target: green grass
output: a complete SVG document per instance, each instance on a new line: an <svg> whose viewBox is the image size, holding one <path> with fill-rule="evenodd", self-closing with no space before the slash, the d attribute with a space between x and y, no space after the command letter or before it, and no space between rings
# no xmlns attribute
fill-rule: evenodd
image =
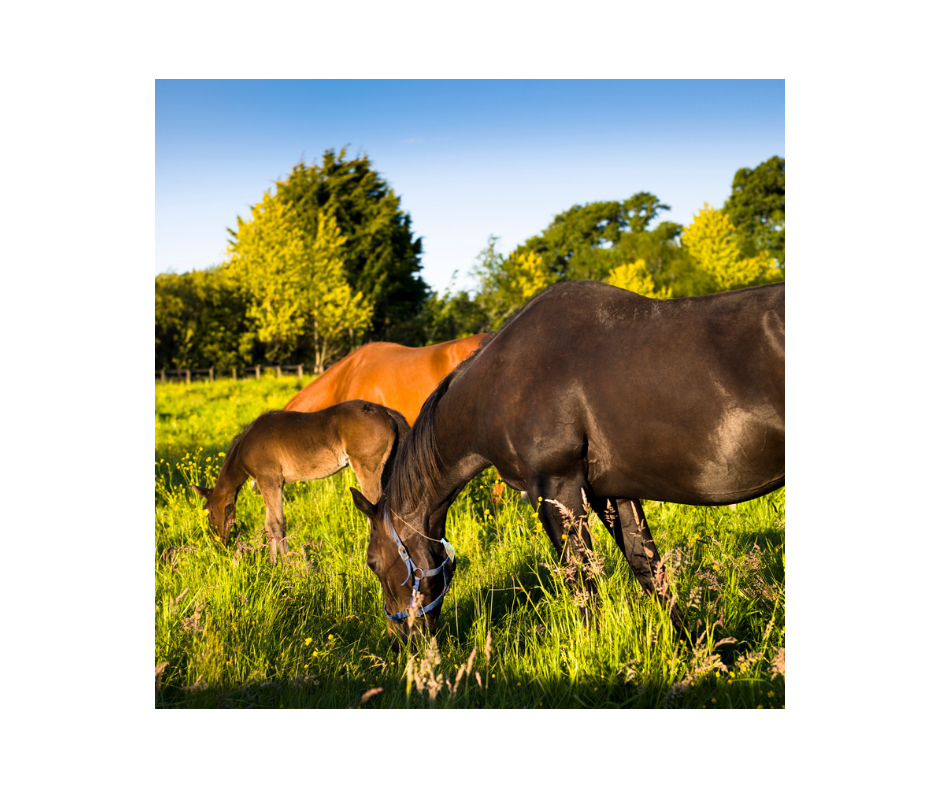
<svg viewBox="0 0 940 788"><path fill-rule="evenodd" d="M367 525L347 490L357 482L349 469L323 481L287 485L284 495L291 563L271 566L262 537L264 509L259 495L244 487L238 502L239 526L228 548L211 541L202 508L189 484L214 485L226 447L241 427L263 411L282 406L309 377L156 385L155 518L155 663L159 671L157 708L224 707L228 708L357 707L366 690L383 688L363 703L365 707L614 708L634 707L783 708L786 682L773 665L785 644L784 491L734 507L694 507L645 502L645 510L680 604L694 628L694 645L675 635L662 608L646 597L606 530L592 517L595 551L604 563L594 627L583 627L573 599L557 575L555 555L531 509L510 489L496 506L490 496L495 475L491 469L472 480L448 513L448 537L458 552L458 572L445 601L436 644L425 643L398 655L388 647L379 583L365 565Z"/></svg>

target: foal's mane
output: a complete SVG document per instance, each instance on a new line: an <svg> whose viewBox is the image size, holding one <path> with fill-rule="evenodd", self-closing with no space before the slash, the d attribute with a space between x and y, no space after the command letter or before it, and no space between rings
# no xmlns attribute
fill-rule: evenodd
<svg viewBox="0 0 940 788"><path fill-rule="evenodd" d="M394 497L396 508L404 512L414 511L423 499L422 491L428 486L435 487L442 479L440 447L435 434L434 419L440 400L455 381L461 377L475 358L497 334L493 333L484 339L476 350L445 377L424 402L414 424L402 442L389 481L387 500Z"/></svg>
<svg viewBox="0 0 940 788"><path fill-rule="evenodd" d="M223 461L223 469L230 459L234 459L236 451L241 442L260 417L271 410L260 415L250 422L243 426L239 433L234 437L226 451L225 457Z"/></svg>

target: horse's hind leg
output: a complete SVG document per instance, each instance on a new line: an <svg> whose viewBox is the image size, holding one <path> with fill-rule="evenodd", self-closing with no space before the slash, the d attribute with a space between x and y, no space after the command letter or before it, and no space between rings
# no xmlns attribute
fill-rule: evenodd
<svg viewBox="0 0 940 788"><path fill-rule="evenodd" d="M278 552L286 556L287 552L286 535L286 525L283 514L282 503L282 497L283 479L277 480L259 480L259 485L266 508L265 531L269 541L270 555L270 560L272 564L276 563Z"/></svg>
<svg viewBox="0 0 940 788"><path fill-rule="evenodd" d="M685 627L680 613L669 597L664 566L646 520L641 503L638 499L616 499L613 510L607 507L607 499L592 499L591 504L599 516L604 521L627 560L645 593L658 598L671 615L672 621L680 631Z"/></svg>

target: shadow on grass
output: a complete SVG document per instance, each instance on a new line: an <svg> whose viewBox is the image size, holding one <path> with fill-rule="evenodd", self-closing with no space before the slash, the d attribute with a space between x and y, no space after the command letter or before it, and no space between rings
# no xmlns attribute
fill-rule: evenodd
<svg viewBox="0 0 940 788"><path fill-rule="evenodd" d="M450 691L444 682L433 701L428 690L409 689L405 676L383 676L367 682L334 680L301 675L286 681L255 681L236 686L212 686L205 683L189 688L165 688L158 690L154 708L421 708L438 707L442 708L591 709L616 708L781 708L785 702L785 680L780 676L765 676L728 679L725 674L705 676L693 682L645 681L637 682L622 675L611 676L589 672L574 678L543 679L508 673L484 664L464 677L455 692ZM452 685L460 666L441 665L439 677ZM382 689L366 698L366 692L377 688Z"/></svg>

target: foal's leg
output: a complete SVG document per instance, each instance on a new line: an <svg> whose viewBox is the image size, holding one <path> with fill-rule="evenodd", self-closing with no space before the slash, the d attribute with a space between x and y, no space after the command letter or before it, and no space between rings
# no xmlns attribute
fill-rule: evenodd
<svg viewBox="0 0 940 788"><path fill-rule="evenodd" d="M538 480L529 491L530 500L537 509L540 520L557 552L565 580L575 599L585 623L591 623L587 605L596 601L596 586L591 568L592 539L587 526L587 516L581 492L587 485L579 479L565 481L552 479Z"/></svg>
<svg viewBox="0 0 940 788"><path fill-rule="evenodd" d="M259 479L258 482L266 508L265 531L269 539L270 559L272 564L276 563L278 550L282 555L287 555L286 534L286 526L283 514L282 503L282 497L283 479L272 480L268 479Z"/></svg>

